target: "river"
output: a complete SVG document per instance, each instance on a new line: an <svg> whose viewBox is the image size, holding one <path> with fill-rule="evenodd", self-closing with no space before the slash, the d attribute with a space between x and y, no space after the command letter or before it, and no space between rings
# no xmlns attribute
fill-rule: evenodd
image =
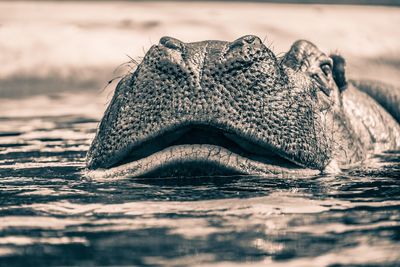
<svg viewBox="0 0 400 267"><path fill-rule="evenodd" d="M389 151L375 156L364 166L347 170L336 176L323 175L303 178L246 176L156 179L90 180L83 175L85 155L105 106L100 100L96 102L93 93L72 93L58 96L36 96L23 99L4 99L0 123L0 266L132 265L143 266L232 266L245 264L258 266L394 266L400 263L400 176L399 151Z"/></svg>

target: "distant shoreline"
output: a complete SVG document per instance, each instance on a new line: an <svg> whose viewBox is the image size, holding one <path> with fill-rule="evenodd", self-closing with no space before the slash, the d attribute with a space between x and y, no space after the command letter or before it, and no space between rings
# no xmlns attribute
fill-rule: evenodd
<svg viewBox="0 0 400 267"><path fill-rule="evenodd" d="M239 0L119 0L116 2L243 2L264 3L287 4L316 4L339 5L362 5L385 6L400 6L400 0L245 0L247 1ZM11 2L112 2L108 0L57 0L15 0ZM0 2L7 2L10 0L0 0Z"/></svg>
<svg viewBox="0 0 400 267"><path fill-rule="evenodd" d="M321 4L344 5L370 5L391 6L400 6L400 0L344 0L282 0L284 1L278 0L251 0L245 2L259 2L283 4ZM220 0L218 1L225 2L243 2L245 1L239 0ZM195 2L199 1L203 1L201 0L189 0ZM185 1L183 0L174 0L177 1ZM207 1L213 2L215 2L211 0Z"/></svg>
<svg viewBox="0 0 400 267"><path fill-rule="evenodd" d="M400 6L400 0L249 0L247 1L239 0L183 0L127 0L123 0L121 1L134 2L251 2L264 3L287 4L318 4L341 5L369 5L390 6ZM106 0L85 0L88 1L108 1Z"/></svg>

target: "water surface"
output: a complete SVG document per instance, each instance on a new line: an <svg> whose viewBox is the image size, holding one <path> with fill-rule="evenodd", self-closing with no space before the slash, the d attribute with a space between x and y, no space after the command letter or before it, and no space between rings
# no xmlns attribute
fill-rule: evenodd
<svg viewBox="0 0 400 267"><path fill-rule="evenodd" d="M0 266L134 265L155 266L161 265L176 266L194 265L217 266L252 265L263 266L395 266L400 264L400 176L399 151L390 151L377 155L365 166L348 170L337 176L321 176L299 178L246 176L175 179L131 179L107 181L93 181L82 176L85 154L105 106L91 94L72 94L54 97L33 97L28 99L3 101L0 116Z"/></svg>

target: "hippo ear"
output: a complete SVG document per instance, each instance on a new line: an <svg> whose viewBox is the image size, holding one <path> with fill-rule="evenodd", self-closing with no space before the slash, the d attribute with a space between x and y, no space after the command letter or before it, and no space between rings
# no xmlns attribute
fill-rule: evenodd
<svg viewBox="0 0 400 267"><path fill-rule="evenodd" d="M335 54L331 54L330 57L333 61L333 66L332 70L333 78L338 87L341 92L344 91L347 87L347 82L345 74L345 67L346 63L344 58L340 55L336 53Z"/></svg>

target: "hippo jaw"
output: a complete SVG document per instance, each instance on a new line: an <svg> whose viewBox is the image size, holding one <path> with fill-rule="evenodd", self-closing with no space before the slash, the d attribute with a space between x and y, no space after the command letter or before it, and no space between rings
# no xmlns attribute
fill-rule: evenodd
<svg viewBox="0 0 400 267"><path fill-rule="evenodd" d="M334 103L316 80L293 66L293 57L286 57L280 63L273 53L263 45L259 38L254 36L245 36L233 42L209 41L186 44L169 37L162 38L159 45L153 46L135 72L122 79L116 89L113 99L102 120L87 156L87 165L89 170L100 169L118 175L122 173L132 176L183 176L239 174L264 174L300 172L306 169L323 170L331 160L332 142L332 112Z"/></svg>
<svg viewBox="0 0 400 267"><path fill-rule="evenodd" d="M165 133L160 134L141 144L121 152L119 156L120 160L112 166L111 170L122 170L123 172L135 177L141 176L152 177L203 176L220 176L236 174L253 174L251 175L279 174L285 172L300 172L303 168L280 155L271 148L264 147L255 143L250 143L251 137L244 138L233 132L226 131L223 127L213 127L209 125L199 123L195 124L191 123L179 128L165 129Z"/></svg>

